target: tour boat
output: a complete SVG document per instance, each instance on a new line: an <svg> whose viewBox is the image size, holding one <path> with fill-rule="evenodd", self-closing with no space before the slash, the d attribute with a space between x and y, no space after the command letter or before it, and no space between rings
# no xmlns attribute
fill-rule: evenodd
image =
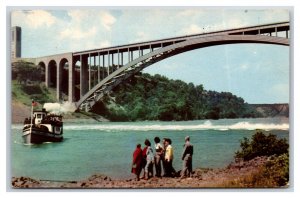
<svg viewBox="0 0 300 198"><path fill-rule="evenodd" d="M54 114L50 114L44 109L40 110L32 110L32 114L30 118L26 118L24 122L23 133L22 137L23 137L25 145L26 144L39 144L45 142L61 142L63 139L63 127L62 116Z"/></svg>

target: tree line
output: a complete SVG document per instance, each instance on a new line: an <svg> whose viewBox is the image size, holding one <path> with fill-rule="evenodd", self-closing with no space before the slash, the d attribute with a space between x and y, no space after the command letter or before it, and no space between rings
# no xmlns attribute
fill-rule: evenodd
<svg viewBox="0 0 300 198"><path fill-rule="evenodd" d="M108 95L91 110L94 112L103 115L113 121L126 121L149 120L159 120L166 121L177 120L175 121L184 120L214 119L231 118L240 118L259 117L259 113L241 98L236 96L229 92L220 92L205 90L203 85L195 85L192 83L186 83L180 80L172 80L158 74L153 76L146 73L138 73L138 74L127 79L126 82L119 85Z"/></svg>

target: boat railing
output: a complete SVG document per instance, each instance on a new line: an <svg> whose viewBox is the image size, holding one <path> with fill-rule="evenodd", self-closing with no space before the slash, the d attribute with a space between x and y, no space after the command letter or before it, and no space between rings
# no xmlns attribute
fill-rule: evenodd
<svg viewBox="0 0 300 198"><path fill-rule="evenodd" d="M52 125L59 126L61 127L63 124L61 117L58 117L52 116L50 117L46 117L41 120L40 124L48 124ZM31 122L30 118L26 118L24 121L24 125L29 124L31 124ZM35 123L35 118L33 118L32 121L32 123Z"/></svg>

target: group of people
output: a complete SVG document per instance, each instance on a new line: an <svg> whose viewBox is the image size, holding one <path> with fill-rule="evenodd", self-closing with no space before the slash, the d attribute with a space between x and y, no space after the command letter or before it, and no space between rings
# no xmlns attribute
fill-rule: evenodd
<svg viewBox="0 0 300 198"><path fill-rule="evenodd" d="M170 138L163 138L161 146L160 142L160 137L154 137L154 143L155 153L151 147L151 143L147 138L144 142L145 146L142 150L141 144L137 144L136 148L133 154L132 168L131 172L135 174L138 181L141 173L144 169L143 177L142 178L146 180L154 176L154 166L155 168L155 177L161 177L163 176L168 177L172 177L176 176L176 172L172 165L174 157L173 151L172 142ZM191 176L192 172L192 166L193 146L190 142L190 136L185 136L185 142L181 158L183 161L183 167L181 171L181 177ZM165 172L162 176L162 169Z"/></svg>

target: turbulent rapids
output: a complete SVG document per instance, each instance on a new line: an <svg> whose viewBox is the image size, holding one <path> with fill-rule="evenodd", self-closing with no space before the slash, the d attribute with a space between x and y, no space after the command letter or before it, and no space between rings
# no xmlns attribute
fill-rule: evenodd
<svg viewBox="0 0 300 198"><path fill-rule="evenodd" d="M214 121L207 120L200 124L193 121L187 122L130 122L116 123L112 122L94 123L85 124L80 122L80 125L72 123L68 123L67 120L64 128L72 131L74 130L78 131L83 130L89 130L112 131L167 131L171 130L178 131L188 130L192 131L203 130L217 130L221 131L234 130L253 130L260 129L268 131L273 130L281 130L285 131L289 130L289 123L252 123L249 121L244 121L228 124L219 123ZM21 127L18 125L11 126L16 129Z"/></svg>
<svg viewBox="0 0 300 198"><path fill-rule="evenodd" d="M74 125L66 125L66 129L73 130L97 130L120 131L129 131L127 130L136 131L163 131L176 130L174 131L189 130L193 131L202 130L218 130L222 131L231 130L254 130L258 129L267 130L288 130L290 125L286 123L280 124L265 124L261 123L239 122L234 124L228 125L217 124L217 126L210 121L206 121L202 124L188 125L175 122L171 124L169 122L165 124L156 124L152 122L151 124L146 122L142 125L140 121L138 126L137 123L116 123L112 125L104 124L100 124L80 125L82 126Z"/></svg>

